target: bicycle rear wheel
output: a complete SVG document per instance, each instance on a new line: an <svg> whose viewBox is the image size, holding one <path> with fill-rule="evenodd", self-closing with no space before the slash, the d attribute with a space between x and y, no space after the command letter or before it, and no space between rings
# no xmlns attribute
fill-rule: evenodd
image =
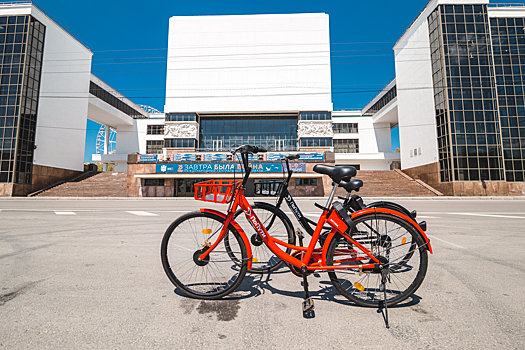
<svg viewBox="0 0 525 350"><path fill-rule="evenodd" d="M280 268L285 263L279 258L263 243L262 239L250 223L241 209L235 213L234 219L243 229L250 240L253 255L252 268L247 272L260 274L272 272ZM255 203L251 206L254 212L271 236L287 243L295 245L295 236L293 227L284 213L278 209L274 220L272 222L275 206L265 203ZM291 254L291 248L282 248L287 254ZM236 261L235 254L231 254L232 258ZM228 245L228 240L225 239L225 244Z"/></svg>
<svg viewBox="0 0 525 350"><path fill-rule="evenodd" d="M371 251L372 255L382 262L384 278L381 269L360 269L358 264L368 264L373 262L367 255L362 252L349 241L340 235L331 240L327 254L327 265L341 266L346 265L353 268L329 271L329 276L333 285L343 296L359 305L367 307L377 307L384 304L384 288L386 288L386 301L388 306L396 304L411 296L420 286L426 274L428 263L428 257L424 241L418 231L408 222L392 214L380 213L369 213L352 218L357 228L357 232L352 235L354 239Z"/></svg>
<svg viewBox="0 0 525 350"><path fill-rule="evenodd" d="M247 253L246 248L239 233L233 226L229 224L227 236L229 244L227 249L223 239L205 259L199 261L198 257L217 239L224 224L223 217L198 211L183 215L171 224L164 235L161 246L161 258L164 270L171 282L183 292L191 297L203 299L218 299L234 291L242 281L246 273L247 267ZM234 263L228 253L233 251L239 259L237 263Z"/></svg>

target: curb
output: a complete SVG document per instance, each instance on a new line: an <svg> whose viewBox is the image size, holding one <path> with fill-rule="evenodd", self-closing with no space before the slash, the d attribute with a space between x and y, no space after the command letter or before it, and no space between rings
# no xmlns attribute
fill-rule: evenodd
<svg viewBox="0 0 525 350"><path fill-rule="evenodd" d="M0 201L11 201L15 200L28 201L98 201L109 201L113 200L120 201L188 201L193 201L194 197L0 197ZM443 196L431 196L427 197L361 197L366 201L376 201L380 200L393 201L401 201L408 200L423 201L427 200L438 201L460 201L483 200L494 200L498 201L505 200L520 200L525 201L525 196L479 196L465 197ZM327 200L327 197L296 197L295 200L298 201ZM248 199L256 201L264 201L268 202L276 200L276 197L247 197ZM272 200L268 200L268 198L272 198Z"/></svg>

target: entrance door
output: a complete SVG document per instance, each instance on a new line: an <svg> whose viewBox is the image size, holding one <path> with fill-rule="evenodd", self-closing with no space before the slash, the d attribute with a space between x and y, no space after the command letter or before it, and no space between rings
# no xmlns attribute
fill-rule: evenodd
<svg viewBox="0 0 525 350"><path fill-rule="evenodd" d="M213 140L213 151L221 151L223 148L223 140Z"/></svg>
<svg viewBox="0 0 525 350"><path fill-rule="evenodd" d="M281 151L285 149L285 140L282 140L278 139L276 140L275 141L275 148L273 148L277 151Z"/></svg>
<svg viewBox="0 0 525 350"><path fill-rule="evenodd" d="M176 181L176 189L177 191L176 196L179 197L193 197L194 195L194 184L201 181L203 181L199 179L182 179Z"/></svg>

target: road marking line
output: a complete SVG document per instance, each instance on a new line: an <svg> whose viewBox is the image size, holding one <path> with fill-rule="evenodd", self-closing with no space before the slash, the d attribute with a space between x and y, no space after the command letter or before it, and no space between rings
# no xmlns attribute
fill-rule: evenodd
<svg viewBox="0 0 525 350"><path fill-rule="evenodd" d="M503 215L487 214L469 213L449 213L447 214L460 215L472 216L491 217L510 218L512 218L525 219L525 217L521 216L515 216Z"/></svg>
<svg viewBox="0 0 525 350"><path fill-rule="evenodd" d="M440 217L429 216L425 216L419 215L415 218L418 219L422 218L425 219L440 219Z"/></svg>
<svg viewBox="0 0 525 350"><path fill-rule="evenodd" d="M134 215L143 216L158 216L158 214L151 213L144 211L126 211L126 212Z"/></svg>
<svg viewBox="0 0 525 350"><path fill-rule="evenodd" d="M443 242L458 248L465 249L465 248L461 246L444 240L431 235L427 234L427 236L433 239L435 239Z"/></svg>
<svg viewBox="0 0 525 350"><path fill-rule="evenodd" d="M58 211L56 210L54 211L56 215L76 215L76 213L72 211Z"/></svg>

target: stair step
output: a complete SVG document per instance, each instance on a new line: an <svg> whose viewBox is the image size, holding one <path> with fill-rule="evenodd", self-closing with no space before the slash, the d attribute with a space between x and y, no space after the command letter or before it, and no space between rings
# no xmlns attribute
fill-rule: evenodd
<svg viewBox="0 0 525 350"><path fill-rule="evenodd" d="M42 197L127 197L127 172L103 172L81 181L77 182L67 182L65 183L50 189L38 195Z"/></svg>

